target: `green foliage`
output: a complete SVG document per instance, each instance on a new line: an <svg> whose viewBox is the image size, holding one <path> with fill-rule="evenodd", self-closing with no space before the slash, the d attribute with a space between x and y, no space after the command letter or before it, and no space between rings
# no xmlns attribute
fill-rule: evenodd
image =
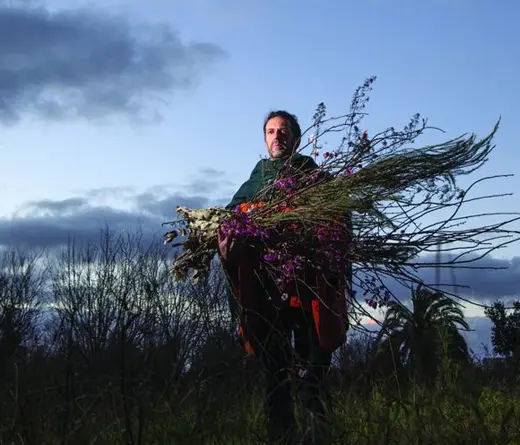
<svg viewBox="0 0 520 445"><path fill-rule="evenodd" d="M469 329L459 305L452 299L439 292L434 292L420 286L416 291L412 292L411 302L412 306L411 310L398 301L390 301L382 327L378 335L378 341L383 352L390 350L397 361L408 369L414 377L424 381L433 382L439 373L444 358L452 360L458 363L464 363L469 359L468 348L465 340L459 332L459 328Z"/></svg>
<svg viewBox="0 0 520 445"><path fill-rule="evenodd" d="M118 400L116 391L105 390L96 396L104 398L104 403L95 403L96 395L83 395L75 403L84 409L77 411L75 425L66 435L62 428L64 407L57 401L53 404L49 399L47 409L25 402L21 411L12 403L12 412L0 419L0 440L4 443L21 443L51 445L63 443L109 445L115 444L186 445L195 443L212 445L243 444L251 445L265 443L265 423L262 410L262 395L260 388L247 392L242 386L220 397L210 410L206 410L198 396L192 395L179 407L178 401L163 397L141 412L138 399L131 403L129 430L123 412L117 413L116 405ZM378 444L508 444L515 445L520 443L520 394L487 387L470 396L446 389L430 391L417 384L400 397L376 387L366 396L353 395L348 389L337 390L334 395L335 412L327 429L328 443L369 445ZM300 436L307 425L300 425ZM63 442L66 436L71 442Z"/></svg>
<svg viewBox="0 0 520 445"><path fill-rule="evenodd" d="M263 406L263 387L257 361L246 359L228 317L223 278L219 273L198 284L170 280L170 260L163 248L141 247L138 239L111 238L107 235L98 246L66 250L59 258L16 255L0 256L0 265L4 271L0 290L0 444L49 445L73 444L77 445L262 444L266 436ZM464 327L463 319L453 302L441 295L418 289L414 295L415 311L393 310L414 328L404 330L422 341L403 343L413 348L435 338L431 362L436 370L435 386L408 375L393 357L374 353L374 340L358 338L341 348L329 376L334 408L329 427L310 430L326 444L472 444L520 444L520 393L517 381L507 381L494 369L458 358L465 345L457 343L453 326ZM39 310L48 300L51 289L54 309ZM300 424L298 438L308 431L308 424ZM395 331L402 332L404 324L394 323ZM424 330L424 326L436 326L439 331Z"/></svg>
<svg viewBox="0 0 520 445"><path fill-rule="evenodd" d="M475 398L467 398L447 392L431 393L416 385L410 392L407 397L395 398L382 393L376 390L369 399L352 399L342 404L338 415L344 422L343 426L345 433L342 443L373 444L461 444L508 443L513 444L520 440L520 433L516 431L520 423L520 413L514 404L519 402L518 396L509 398L503 391L486 389Z"/></svg>
<svg viewBox="0 0 520 445"><path fill-rule="evenodd" d="M514 355L520 355L520 301L514 302L512 310L506 310L505 306L503 302L495 302L493 306L485 309L485 314L493 322L492 333L492 341L494 352L499 355L510 357Z"/></svg>

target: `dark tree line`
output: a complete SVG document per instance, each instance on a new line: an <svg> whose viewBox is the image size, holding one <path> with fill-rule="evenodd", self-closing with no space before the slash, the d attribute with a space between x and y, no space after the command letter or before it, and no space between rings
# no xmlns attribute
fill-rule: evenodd
<svg viewBox="0 0 520 445"><path fill-rule="evenodd" d="M251 402L260 381L255 362L248 359L236 340L235 326L231 322L223 277L218 268L203 283L175 282L170 276L171 252L160 241L147 245L139 233L118 235L105 230L95 245L70 244L57 255L33 251L8 250L0 257L0 443L42 444L47 443L75 444L108 443L140 444L149 443L176 443L174 438L196 438L205 444L204 435L222 427L238 407ZM376 337L352 331L349 343L338 350L329 383L337 390L366 395L376 386L394 391L406 389L406 382L433 382L433 386L446 384L445 375L457 375L461 381L479 364L471 358L459 328L468 328L459 307L449 297L419 288L414 294L410 308L391 302L383 327ZM507 314L503 305L497 304L486 313L494 323L493 343L496 353L509 357L518 356L520 306L516 303L514 312ZM480 377L489 372L482 368Z"/></svg>

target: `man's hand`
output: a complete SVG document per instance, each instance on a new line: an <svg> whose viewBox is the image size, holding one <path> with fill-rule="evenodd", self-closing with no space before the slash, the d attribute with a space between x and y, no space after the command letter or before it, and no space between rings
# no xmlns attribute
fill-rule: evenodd
<svg viewBox="0 0 520 445"><path fill-rule="evenodd" d="M218 248L220 256L223 260L228 260L232 259L238 255L240 248L241 243L237 243L237 239L233 235L232 231L230 231L226 234L223 234L220 229L218 232Z"/></svg>
<svg viewBox="0 0 520 445"><path fill-rule="evenodd" d="M262 255L263 251L263 247L261 243L251 243L251 240L241 237L236 237L231 230L227 234L223 234L219 229L218 234L218 249L221 259L226 260L237 260L247 252L248 259L254 261Z"/></svg>

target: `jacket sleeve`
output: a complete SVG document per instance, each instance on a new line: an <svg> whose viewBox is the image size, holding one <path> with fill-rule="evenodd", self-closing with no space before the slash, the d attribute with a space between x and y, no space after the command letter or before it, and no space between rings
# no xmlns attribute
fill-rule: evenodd
<svg viewBox="0 0 520 445"><path fill-rule="evenodd" d="M249 200L250 199L253 186L251 178L250 178L240 186L240 187L234 195L231 200L226 206L227 209L233 209L238 205Z"/></svg>
<svg viewBox="0 0 520 445"><path fill-rule="evenodd" d="M313 170L319 168L319 167L315 161L314 159L313 159L309 156L305 156L304 159L303 163L302 168L304 171Z"/></svg>
<svg viewBox="0 0 520 445"><path fill-rule="evenodd" d="M258 163L252 171L248 180L243 183L234 195L231 200L226 206L227 209L233 209L238 205L242 203L247 202L252 199L255 193L256 193L257 183L258 168L259 164Z"/></svg>

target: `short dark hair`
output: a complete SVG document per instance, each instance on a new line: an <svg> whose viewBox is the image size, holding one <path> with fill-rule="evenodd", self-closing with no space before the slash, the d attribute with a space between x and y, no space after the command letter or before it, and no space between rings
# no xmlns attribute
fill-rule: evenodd
<svg viewBox="0 0 520 445"><path fill-rule="evenodd" d="M264 137L265 137L266 128L268 121L275 117L279 117L284 119L288 121L292 132L294 136L295 140L299 140L302 134L301 129L296 116L286 111L282 110L273 111L269 112L269 113L265 119L263 127Z"/></svg>

